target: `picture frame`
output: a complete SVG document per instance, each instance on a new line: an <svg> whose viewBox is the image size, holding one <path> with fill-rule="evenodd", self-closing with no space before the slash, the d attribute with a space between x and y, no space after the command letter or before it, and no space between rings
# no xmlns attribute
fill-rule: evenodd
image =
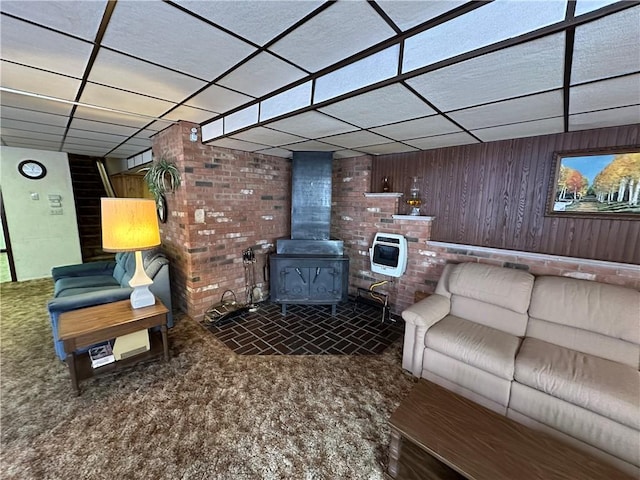
<svg viewBox="0 0 640 480"><path fill-rule="evenodd" d="M640 220L640 145L630 147L610 148L554 152L545 214L549 216L586 218Z"/></svg>

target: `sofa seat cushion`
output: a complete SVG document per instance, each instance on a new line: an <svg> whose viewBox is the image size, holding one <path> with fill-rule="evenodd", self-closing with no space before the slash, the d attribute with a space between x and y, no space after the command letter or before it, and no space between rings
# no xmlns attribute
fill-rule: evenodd
<svg viewBox="0 0 640 480"><path fill-rule="evenodd" d="M58 296L66 290L79 288L98 287L108 287L119 286L118 281L111 275L91 275L93 276L77 277L72 277L62 278L56 281L54 291L54 296Z"/></svg>
<svg viewBox="0 0 640 480"><path fill-rule="evenodd" d="M518 382L606 417L635 429L640 429L640 373L632 367L598 357L562 347L533 338L525 338L516 361L515 378Z"/></svg>
<svg viewBox="0 0 640 480"><path fill-rule="evenodd" d="M82 287L67 289L61 292L55 298L60 298L71 297L76 295L80 295L88 293L105 291L112 290L115 286L95 286L93 287ZM125 289L116 286L118 291L132 290L131 288Z"/></svg>
<svg viewBox="0 0 640 480"><path fill-rule="evenodd" d="M449 315L429 329L426 336L425 346L436 351L507 380L513 380L515 356L520 343L520 338L496 329Z"/></svg>

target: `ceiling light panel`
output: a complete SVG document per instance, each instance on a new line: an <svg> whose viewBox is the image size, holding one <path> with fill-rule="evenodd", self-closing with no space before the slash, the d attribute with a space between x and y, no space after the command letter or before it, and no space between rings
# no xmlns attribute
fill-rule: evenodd
<svg viewBox="0 0 640 480"><path fill-rule="evenodd" d="M384 124L393 123L434 114L436 112L409 90L400 84L394 84L389 86L350 98L319 109L319 110L364 128L374 127Z"/></svg>
<svg viewBox="0 0 640 480"><path fill-rule="evenodd" d="M461 131L461 128L441 115L433 115L431 116L374 128L370 130L398 141L429 136L439 135Z"/></svg>
<svg viewBox="0 0 640 480"><path fill-rule="evenodd" d="M264 121L293 111L311 105L311 100L312 82L310 81L293 88L292 88L261 102L260 115L260 121Z"/></svg>
<svg viewBox="0 0 640 480"><path fill-rule="evenodd" d="M465 132L456 133L409 140L405 142L421 150L425 150L437 148L479 143L474 137Z"/></svg>
<svg viewBox="0 0 640 480"><path fill-rule="evenodd" d="M435 1L409 1L387 0L378 0L377 3L401 30L405 31L411 28L445 13L466 3L466 1L449 1L445 0Z"/></svg>
<svg viewBox="0 0 640 480"><path fill-rule="evenodd" d="M636 6L576 28L571 78L572 85L584 82L640 71L640 6Z"/></svg>
<svg viewBox="0 0 640 480"><path fill-rule="evenodd" d="M227 134L233 132L250 125L258 122L258 104L256 104L224 117L224 133Z"/></svg>
<svg viewBox="0 0 640 480"><path fill-rule="evenodd" d="M569 130L572 131L623 125L637 124L640 123L640 105L634 105L625 107L577 114L569 116Z"/></svg>
<svg viewBox="0 0 640 480"><path fill-rule="evenodd" d="M374 155L378 155L408 152L415 151L418 149L411 146L401 143L395 142L390 143L363 147L357 149L363 152Z"/></svg>
<svg viewBox="0 0 640 480"><path fill-rule="evenodd" d="M95 84L87 83L81 97L80 101L83 103L116 109L117 110L155 117L159 117L165 112L174 106L174 104L163 100L156 99ZM147 123L152 120L150 118Z"/></svg>
<svg viewBox="0 0 640 480"><path fill-rule="evenodd" d="M152 96L158 98L178 102L206 85L203 81L120 54L103 48L99 52L90 73L88 80L91 82L119 88L133 92Z"/></svg>
<svg viewBox="0 0 640 480"><path fill-rule="evenodd" d="M555 91L513 99L449 113L448 116L463 126L467 130L489 127L559 116L563 115L563 94L561 89Z"/></svg>
<svg viewBox="0 0 640 480"><path fill-rule="evenodd" d="M566 2L557 0L552 2L533 1L521 2L498 1L485 5L466 14L410 37L404 43L404 48L402 72L408 72L424 66L510 38L516 37L526 33L563 20L565 16Z"/></svg>
<svg viewBox="0 0 640 480"><path fill-rule="evenodd" d="M576 5L575 11L574 15L577 16L596 10L608 5L619 2L617 0L577 0Z"/></svg>
<svg viewBox="0 0 640 480"><path fill-rule="evenodd" d="M459 63L407 80L410 85L444 112L533 93L560 88L563 84L564 56L564 34L556 34Z"/></svg>
<svg viewBox="0 0 640 480"><path fill-rule="evenodd" d="M68 117L63 115L58 115L13 107L4 106L0 109L2 120L3 122L10 119L19 120L36 123L66 127L68 121Z"/></svg>
<svg viewBox="0 0 640 480"><path fill-rule="evenodd" d="M201 129L202 141L204 142L211 139L216 138L224 134L224 123L222 119L220 119L202 126Z"/></svg>
<svg viewBox="0 0 640 480"><path fill-rule="evenodd" d="M225 138L206 143L209 145L243 151L252 152L264 149L269 147L266 145L262 145L235 139L231 138Z"/></svg>
<svg viewBox="0 0 640 480"><path fill-rule="evenodd" d="M271 46L270 50L311 72L315 72L367 48L396 34L367 2L344 1L335 3ZM357 28L354 28L353 20L357 18Z"/></svg>
<svg viewBox="0 0 640 480"><path fill-rule="evenodd" d="M257 97L262 96L283 86L293 82L305 76L305 72L299 69L267 52L262 52L221 79L217 83L243 93Z"/></svg>
<svg viewBox="0 0 640 480"><path fill-rule="evenodd" d="M636 74L598 82L590 83L570 88L570 112L571 114L624 106L636 104L640 104L640 75Z"/></svg>
<svg viewBox="0 0 640 480"><path fill-rule="evenodd" d="M254 47L164 2L129 2L117 2L102 43L117 50L208 80L212 80L254 51ZM140 35L141 30L151 33L146 35Z"/></svg>
<svg viewBox="0 0 640 480"><path fill-rule="evenodd" d="M54 97L71 101L75 100L81 82L77 79L3 61L2 60L1 65L2 74L1 79L3 87L10 88L21 91Z"/></svg>
<svg viewBox="0 0 640 480"><path fill-rule="evenodd" d="M495 141L509 139L535 136L542 135L560 133L564 132L564 121L562 116L558 117L533 121L493 127L471 131L472 133L483 141Z"/></svg>
<svg viewBox="0 0 640 480"><path fill-rule="evenodd" d="M216 85L212 85L185 102L186 105L206 110L224 113L248 102L254 99L253 98Z"/></svg>
<svg viewBox="0 0 640 480"><path fill-rule="evenodd" d="M73 106L73 105L45 99L8 92L1 92L0 97L0 103L4 106L9 106L39 112L68 116Z"/></svg>
<svg viewBox="0 0 640 480"><path fill-rule="evenodd" d="M263 45L303 18L324 3L318 0L297 2L285 1L251 2L220 2L186 1L181 0L176 2L195 13L259 45Z"/></svg>
<svg viewBox="0 0 640 480"><path fill-rule="evenodd" d="M286 133L263 127L257 127L250 130L236 134L231 137L236 139L243 140L266 145L275 146L303 141L304 138L294 135Z"/></svg>
<svg viewBox="0 0 640 480"><path fill-rule="evenodd" d="M208 120L217 115L216 113L183 105L181 105L162 117L174 121L182 120L200 124L201 123Z"/></svg>
<svg viewBox="0 0 640 480"><path fill-rule="evenodd" d="M314 103L318 103L381 81L397 75L399 56L399 44L391 47L318 78L315 85L314 96Z"/></svg>
<svg viewBox="0 0 640 480"><path fill-rule="evenodd" d="M101 21L107 4L106 0L80 1L12 1L2 0L2 11L57 30L91 41L95 39Z"/></svg>
<svg viewBox="0 0 640 480"><path fill-rule="evenodd" d="M321 141L334 145L348 149L352 148L356 148L364 146L375 145L385 143L391 143L392 141L382 136L363 130L338 135L320 138Z"/></svg>
<svg viewBox="0 0 640 480"><path fill-rule="evenodd" d="M90 43L79 40L5 16L1 16L0 41L2 47L0 54L3 59L78 78L82 78L86 66L93 47Z"/></svg>
<svg viewBox="0 0 640 480"><path fill-rule="evenodd" d="M357 130L358 128L315 111L310 111L281 120L270 123L268 127L307 138L318 138L341 133Z"/></svg>

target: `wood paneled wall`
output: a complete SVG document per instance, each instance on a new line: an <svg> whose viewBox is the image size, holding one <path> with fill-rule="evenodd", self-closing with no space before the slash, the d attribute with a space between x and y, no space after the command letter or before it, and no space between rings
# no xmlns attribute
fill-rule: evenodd
<svg viewBox="0 0 640 480"><path fill-rule="evenodd" d="M412 176L419 176L423 201L422 214L437 217L432 227L432 240L609 261L640 264L640 221L555 217L545 216L545 211L554 152L606 147L634 146L640 144L640 125L634 125L518 139L375 157L372 165L371 192L381 191L383 177L390 177L392 191L403 192L408 197Z"/></svg>

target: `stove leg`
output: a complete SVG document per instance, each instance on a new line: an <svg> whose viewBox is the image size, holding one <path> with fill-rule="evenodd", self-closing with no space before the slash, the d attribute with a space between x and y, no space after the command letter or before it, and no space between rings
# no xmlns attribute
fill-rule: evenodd
<svg viewBox="0 0 640 480"><path fill-rule="evenodd" d="M286 304L283 303L281 306L281 314L282 316L286 316Z"/></svg>
<svg viewBox="0 0 640 480"><path fill-rule="evenodd" d="M331 307L332 308L331 313L332 311L331 315L334 316L336 315L336 304L332 304Z"/></svg>

